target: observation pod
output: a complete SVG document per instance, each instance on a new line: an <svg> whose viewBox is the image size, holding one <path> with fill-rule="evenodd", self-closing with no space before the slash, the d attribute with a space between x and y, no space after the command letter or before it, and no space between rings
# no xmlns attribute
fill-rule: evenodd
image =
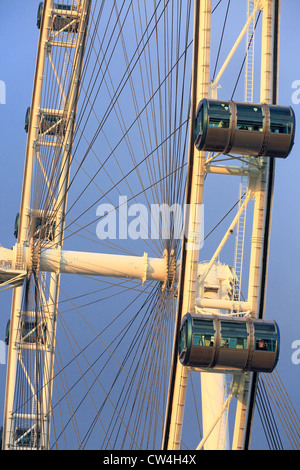
<svg viewBox="0 0 300 470"><path fill-rule="evenodd" d="M53 31L59 31L63 30L64 32L71 33L69 32L78 33L79 21L74 21L73 16L77 13L77 8L71 5L63 4L53 4L54 14L53 13L52 27ZM42 20L43 12L44 2L40 2L38 7L37 16L37 28L40 29Z"/></svg>
<svg viewBox="0 0 300 470"><path fill-rule="evenodd" d="M24 343L32 344L35 343L45 344L46 342L47 328L44 322L37 323L36 321L28 321L26 320L21 322L20 335L20 340ZM5 341L6 345L9 345L10 333L10 320L8 320L6 327L5 337Z"/></svg>
<svg viewBox="0 0 300 470"><path fill-rule="evenodd" d="M179 336L179 360L183 365L205 370L210 369L233 371L272 372L278 362L279 352L279 330L276 322L268 322L251 318L236 319L216 316L193 314L186 314L182 321Z"/></svg>
<svg viewBox="0 0 300 470"><path fill-rule="evenodd" d="M26 133L28 133L30 118L30 107L27 107L25 117L25 122L24 129Z"/></svg>
<svg viewBox="0 0 300 470"><path fill-rule="evenodd" d="M19 228L20 219L20 215L21 214L17 213L15 218L14 229L14 237L17 239L18 238Z"/></svg>
<svg viewBox="0 0 300 470"><path fill-rule="evenodd" d="M63 119L63 111L55 110L45 110L41 109L40 112L39 133L40 135L61 136L65 136L66 127L66 123ZM25 124L24 129L27 134L29 129L31 108L29 106L26 111L25 118Z"/></svg>
<svg viewBox="0 0 300 470"><path fill-rule="evenodd" d="M7 321L7 322L5 334L5 344L8 345L9 345L10 329L10 320Z"/></svg>
<svg viewBox="0 0 300 470"><path fill-rule="evenodd" d="M294 143L295 127L295 115L291 107L284 107L276 105L245 103L239 103L231 101L224 101L204 99L198 105L195 122L194 137L195 145L198 150L230 154L286 158L291 151Z"/></svg>

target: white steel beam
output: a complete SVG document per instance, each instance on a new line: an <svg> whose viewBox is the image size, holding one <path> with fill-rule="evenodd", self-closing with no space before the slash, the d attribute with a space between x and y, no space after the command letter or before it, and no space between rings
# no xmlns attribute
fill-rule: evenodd
<svg viewBox="0 0 300 470"><path fill-rule="evenodd" d="M189 235L183 238L181 261L181 269L179 281L179 292L178 296L176 322L174 336L173 360L171 368L169 391L162 448L174 450L180 449L181 434L183 419L188 372L186 368L182 366L178 359L177 350L177 341L178 329L183 315L188 312L193 312L195 308L200 242L201 225L196 208L203 203L203 198L205 167L205 152L200 152L195 149L194 142L194 123L197 106L200 100L209 95L210 51L211 31L211 12L212 4L211 0L195 0L194 13L193 70L191 100L189 151L186 204L191 207L189 225L190 231L183 230ZM185 224L189 223L185 217ZM187 250L187 246L193 248Z"/></svg>
<svg viewBox="0 0 300 470"><path fill-rule="evenodd" d="M231 393L226 400L221 410L217 416L215 420L206 434L200 442L196 449L197 451L202 449L204 445L210 436L221 419L224 413L229 406L230 403L234 395Z"/></svg>
<svg viewBox="0 0 300 470"><path fill-rule="evenodd" d="M263 313L265 297L265 293L262 289L262 281L265 286L265 279L262 279L262 275L266 277L267 269L263 274L263 263L267 263L267 253L265 253L266 259L263 261L263 249L269 235L266 231L266 222L270 224L271 214L267 214L267 196L272 198L272 194L267 195L268 190L272 192L272 186L268 189L268 180L270 176L269 170L270 164L274 165L274 162L270 162L267 158L262 161L262 171L257 180L255 191L255 198L253 222L248 292L248 301L251 305L251 310L254 317L258 316L263 317ZM261 93L260 100L264 103L271 103L273 91L273 51L275 38L274 36L275 0L262 0L262 11L263 15L262 24L261 78ZM246 378L244 390L240 394L239 393L233 442L233 449L238 449L243 450L249 448L250 443L254 404L253 399L254 388L256 387L256 376L252 373ZM266 217L269 217L269 221L266 221ZM249 405L252 399L252 406Z"/></svg>
<svg viewBox="0 0 300 470"><path fill-rule="evenodd" d="M228 310L230 311L235 310L241 312L250 312L251 310L251 306L249 302L245 301L246 302L217 299L212 298L212 299L205 298L201 297L201 298L196 299L196 306L199 308L204 308L202 309L208 308L224 310Z"/></svg>
<svg viewBox="0 0 300 470"><path fill-rule="evenodd" d="M83 0L77 12L72 11L72 16L78 18L79 24L78 31L74 40L75 51L70 78L70 82L65 90L60 90L65 101L64 112L67 125L66 131L62 145L62 157L60 166L61 168L58 189L58 195L56 203L57 210L56 223L56 236L55 241L60 255L63 244L64 228L64 224L67 202L67 194L72 156L72 145L78 101L85 48L86 44L87 29L91 0ZM48 312L49 320L49 330L51 337L51 349L46 352L44 362L44 382L42 388L43 392L42 396L43 400L42 406L45 412L45 421L44 444L45 448L49 448L50 442L51 407L53 383L55 346L56 340L56 321L57 305L59 298L60 274L60 269L57 269L51 277L49 289L49 296L51 307ZM40 267L40 271L48 271L43 268L42 256L41 254ZM57 42L52 42L52 46L59 46ZM65 47L69 47L67 43Z"/></svg>
<svg viewBox="0 0 300 470"><path fill-rule="evenodd" d="M47 52L47 45L50 28L51 12L53 0L44 0L44 26L40 37L37 55L37 60L34 84L35 92L33 95L31 106L31 124L28 134L23 184L20 212L20 219L18 241L22 244L26 243L28 236L27 232L28 222L28 209L30 208L31 192L33 177L34 158L35 150L35 141L38 133L39 123L38 119L41 99L41 94L44 75L44 69ZM15 347L17 331L17 313L21 308L23 287L19 287L14 290L12 301L11 322L11 335L8 352L7 371L5 399L3 426L3 449L9 449L13 443L13 412L18 355L18 351Z"/></svg>
<svg viewBox="0 0 300 470"><path fill-rule="evenodd" d="M234 176L253 176L257 177L259 173L259 169L253 166L246 166L248 167L243 166L217 165L206 165L205 169L206 173L217 174L227 175Z"/></svg>
<svg viewBox="0 0 300 470"><path fill-rule="evenodd" d="M41 271L50 272L74 274L104 276L119 278L124 278L139 279L143 281L149 280L166 282L167 270L167 258L150 258L146 253L142 256L110 255L112 254L90 253L49 249L41 252L40 263L40 267Z"/></svg>
<svg viewBox="0 0 300 470"><path fill-rule="evenodd" d="M53 0L45 0L43 6L43 17L40 32L35 76L31 106L31 113L27 144L23 185L21 203L18 239L16 249L11 251L19 254L21 248L27 270L32 268L32 259L29 236L28 230L31 213L30 207L33 187L33 178L37 144L53 146L53 142L46 143L41 140L42 136L39 132L40 116L41 111L48 111L45 109L41 110L41 99L44 80L46 58L51 59L50 37L51 29L51 19L53 15ZM66 201L66 192L71 155L71 145L79 91L83 57L85 45L88 16L91 0L84 0L78 5L78 9L72 17L80 18L77 32L72 45L75 49L74 58L70 81L63 91L60 82L59 84L61 93L66 99L63 115L68 125L63 142L55 144L61 146L63 150L63 156L61 166L61 180L59 188L58 207L58 221L64 220ZM14 442L14 415L13 410L16 385L16 372L18 360L23 368L25 367L17 347L18 321L21 314L22 300L22 288L17 288L14 293L12 302L11 325L8 359L6 392L4 418L3 449L13 448ZM55 330L52 324L55 324L55 308L58 298L59 272L51 276L50 294L52 310L47 311L47 318L52 322L49 329L51 333L51 348L45 353L44 368L44 384L32 384L41 394L43 402L38 404L46 420L38 423L41 427L41 441L40 445L44 448L48 448L50 431L52 377L55 340ZM61 248L63 237L63 224L56 224L57 232L59 231L58 244ZM69 44L65 42L57 43L52 41L52 48L56 46L68 48ZM56 115L60 115L63 110L47 110ZM2 250L1 256L12 257ZM48 178L44 174L46 182ZM34 260L38 266L38 260Z"/></svg>
<svg viewBox="0 0 300 470"><path fill-rule="evenodd" d="M44 249L40 252L39 263L41 272L51 272L57 275L62 274L72 274L121 278L139 279L144 282L147 280L165 282L168 276L168 257L164 256L161 258L150 258L146 252L143 256L133 256L83 252L62 250L60 247L55 249L54 248ZM16 262L16 257L19 252L19 246L15 245L14 249L10 250L0 247L0 262L4 263L12 267L12 272L15 273L14 266ZM32 265L32 252L30 247L23 247L22 252L22 262L25 272L29 270ZM179 267L177 267L174 273L174 281L177 281ZM8 268L6 272L10 272Z"/></svg>

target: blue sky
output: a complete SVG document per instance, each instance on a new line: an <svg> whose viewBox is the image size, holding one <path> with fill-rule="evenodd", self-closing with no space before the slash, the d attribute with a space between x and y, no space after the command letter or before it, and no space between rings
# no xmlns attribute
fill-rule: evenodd
<svg viewBox="0 0 300 470"><path fill-rule="evenodd" d="M5 83L6 103L0 105L1 140L0 155L2 165L0 176L0 242L5 248L14 245L13 233L15 216L19 209L27 134L23 131L26 107L30 104L34 74L39 31L36 27L37 0L12 0L6 3L2 0L0 6L0 80ZM298 301L299 283L300 250L299 245L300 237L299 188L300 160L298 156L300 149L299 139L296 132L296 141L291 155L285 160L277 160L276 169L269 266L266 315L279 323L281 334L281 352L278 370L297 411L300 415L300 364L292 364L292 343L300 339L300 322ZM296 121L300 122L300 104L292 103L292 95L298 90L293 89L293 83L300 88L296 81L300 79L300 63L299 58L300 30L299 26L300 4L298 0L282 0L279 86L279 104L293 106L296 116ZM0 339L4 340L6 323L9 317L11 293L1 293ZM0 364L0 420L2 422L5 379L5 366ZM300 98L300 93L293 96Z"/></svg>

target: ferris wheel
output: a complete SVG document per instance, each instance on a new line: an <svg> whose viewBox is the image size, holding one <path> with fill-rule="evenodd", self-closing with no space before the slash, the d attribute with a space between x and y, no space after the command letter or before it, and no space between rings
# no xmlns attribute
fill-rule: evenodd
<svg viewBox="0 0 300 470"><path fill-rule="evenodd" d="M11 316L7 325L8 362L2 443L3 449L223 449L249 449L260 374L273 374L279 357L279 327L265 312L265 300L275 159L288 157L294 144L295 118L292 108L277 105L280 0L262 0L239 2L205 0L96 2L89 0L45 0L37 4L38 47L32 99L25 114L26 156L20 210L16 216L14 248L0 248L1 288L13 288ZM226 29L235 32L231 46L223 45ZM259 48L259 80L256 69L257 41ZM208 218L212 225L206 235L203 228ZM243 70L245 81L238 80Z"/></svg>

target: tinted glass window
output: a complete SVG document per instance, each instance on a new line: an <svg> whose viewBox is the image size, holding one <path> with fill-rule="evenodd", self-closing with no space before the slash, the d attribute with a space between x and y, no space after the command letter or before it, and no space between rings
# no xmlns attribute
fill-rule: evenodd
<svg viewBox="0 0 300 470"><path fill-rule="evenodd" d="M196 117L194 133L194 136L195 142L201 133L202 135L203 129L203 107L202 105Z"/></svg>
<svg viewBox="0 0 300 470"><path fill-rule="evenodd" d="M230 321L225 321L221 320L221 347L235 348L240 349L248 349L248 337L247 324L246 322Z"/></svg>
<svg viewBox="0 0 300 470"><path fill-rule="evenodd" d="M270 131L273 133L287 134L291 134L292 130L292 117L289 108L280 108L270 107L270 120L271 118Z"/></svg>
<svg viewBox="0 0 300 470"><path fill-rule="evenodd" d="M209 104L209 127L229 128L230 124L230 108L228 103L220 102L218 101L214 102L210 101Z"/></svg>
<svg viewBox="0 0 300 470"><path fill-rule="evenodd" d="M247 105L237 104L237 129L242 130L247 130L263 132L263 119L264 118L261 106L251 106Z"/></svg>
<svg viewBox="0 0 300 470"><path fill-rule="evenodd" d="M276 349L277 337L275 326L274 324L267 324L261 323L263 324L255 324L255 350L261 350L275 352Z"/></svg>
<svg viewBox="0 0 300 470"><path fill-rule="evenodd" d="M193 322L193 345L206 346L214 346L214 338L215 332L214 327L213 320L209 319L194 319Z"/></svg>
<svg viewBox="0 0 300 470"><path fill-rule="evenodd" d="M179 344L179 354L187 348L187 323L186 320L182 327L180 331Z"/></svg>

